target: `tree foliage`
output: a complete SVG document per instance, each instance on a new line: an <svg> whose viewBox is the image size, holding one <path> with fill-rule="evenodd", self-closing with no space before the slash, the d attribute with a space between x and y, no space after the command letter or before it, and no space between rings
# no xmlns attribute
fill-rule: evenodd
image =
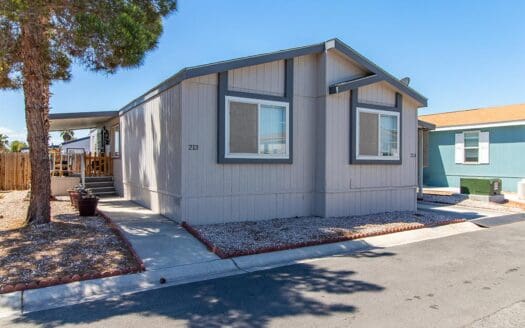
<svg viewBox="0 0 525 328"><path fill-rule="evenodd" d="M15 140L10 143L10 151L13 152L20 152L23 148L27 148L29 146L23 141Z"/></svg>
<svg viewBox="0 0 525 328"><path fill-rule="evenodd" d="M7 150L7 146L9 142L8 140L8 136L0 133L0 153L3 152L5 152Z"/></svg>
<svg viewBox="0 0 525 328"><path fill-rule="evenodd" d="M24 64L21 49L22 26L24 21L39 18L47 37L47 48L42 60L48 80L68 80L71 76L71 63L75 60L92 70L113 73L120 67L135 67L141 64L147 51L155 48L162 30L162 17L176 9L176 0L28 0L0 0L0 88L18 88L22 86L23 77L22 70Z"/></svg>
<svg viewBox="0 0 525 328"><path fill-rule="evenodd" d="M50 182L48 153L50 83L55 80L67 80L71 78L71 64L76 62L94 71L113 73L120 67L134 67L141 64L147 51L155 48L162 30L162 18L176 9L176 0L0 0L0 88L23 88L31 168L31 195L27 218L27 223L40 224L50 222Z"/></svg>
<svg viewBox="0 0 525 328"><path fill-rule="evenodd" d="M65 142L71 141L74 137L74 132L75 131L67 129L69 130L65 130L61 131L60 135L63 139L64 143Z"/></svg>

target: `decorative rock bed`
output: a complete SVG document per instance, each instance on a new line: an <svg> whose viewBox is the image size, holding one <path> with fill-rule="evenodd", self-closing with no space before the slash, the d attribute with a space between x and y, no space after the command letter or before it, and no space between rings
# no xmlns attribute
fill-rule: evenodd
<svg viewBox="0 0 525 328"><path fill-rule="evenodd" d="M68 201L51 201L52 222L48 224L20 228L13 224L19 222L18 215L24 212L29 202L23 200L25 193L17 192L0 200L0 209L5 209L9 207L18 208L12 212L17 215L7 212L1 220L5 220L3 229L0 229L0 293L5 293L78 281L120 275L145 270L142 262L118 228L109 218L102 214L90 217L80 217Z"/></svg>
<svg viewBox="0 0 525 328"><path fill-rule="evenodd" d="M421 211L419 212L391 212L371 215L331 218L308 217L239 222L192 226L184 222L183 227L200 240L212 251L222 258L226 258L281 250L349 240L390 233L446 224L464 222L465 220L461 218Z"/></svg>

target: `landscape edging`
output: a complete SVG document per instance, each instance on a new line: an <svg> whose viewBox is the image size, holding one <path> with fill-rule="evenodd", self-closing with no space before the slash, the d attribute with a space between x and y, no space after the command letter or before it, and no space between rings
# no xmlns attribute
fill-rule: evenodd
<svg viewBox="0 0 525 328"><path fill-rule="evenodd" d="M180 225L206 246L208 250L214 253L221 258L225 259L237 257L278 251L294 249L305 247L341 242L370 237L405 231L407 231L453 224L466 222L466 219L452 219L431 224L426 224L420 225L415 223L405 227L390 228L380 231L365 233L358 233L351 236L334 238L289 244L277 246L263 247L252 250L239 251L231 252L227 252L219 248L206 238L196 229L184 221Z"/></svg>

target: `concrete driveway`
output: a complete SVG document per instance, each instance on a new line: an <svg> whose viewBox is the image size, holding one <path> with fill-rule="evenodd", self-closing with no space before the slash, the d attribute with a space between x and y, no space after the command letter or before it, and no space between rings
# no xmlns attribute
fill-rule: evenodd
<svg viewBox="0 0 525 328"><path fill-rule="evenodd" d="M135 327L185 326L196 327L236 326L241 327L292 327L296 326L315 327L458 327L462 326L481 327L521 327L525 326L525 250L525 222L494 227L474 232L384 249L362 252L347 256L330 257L281 268L140 293L108 301L101 301L41 312L35 312L19 318L0 321L0 326L21 327L50 326Z"/></svg>

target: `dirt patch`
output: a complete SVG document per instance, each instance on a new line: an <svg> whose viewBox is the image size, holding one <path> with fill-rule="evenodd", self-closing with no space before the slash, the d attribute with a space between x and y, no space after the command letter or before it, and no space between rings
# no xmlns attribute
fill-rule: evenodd
<svg viewBox="0 0 525 328"><path fill-rule="evenodd" d="M90 217L80 217L68 201L51 201L52 223L44 225L14 229L10 228L17 225L20 219L17 215L22 215L22 222L26 212L19 207L27 207L27 202L22 201L26 194L22 192L12 192L5 195L0 201L4 225L4 231L0 231L0 291L8 285L13 286L23 284L32 288L78 280L95 278L140 270L140 265L125 242L119 237L104 218L98 216Z"/></svg>
<svg viewBox="0 0 525 328"><path fill-rule="evenodd" d="M224 258L280 250L353 239L382 234L456 222L465 221L461 218L421 211L419 212L393 212L360 216L331 218L309 217L278 219L192 226L185 225L186 229L203 241L210 249L216 252L219 256Z"/></svg>
<svg viewBox="0 0 525 328"><path fill-rule="evenodd" d="M26 191L12 191L10 192L0 192L0 231L14 229L22 227L24 224L26 214L29 203L25 198L28 192Z"/></svg>

